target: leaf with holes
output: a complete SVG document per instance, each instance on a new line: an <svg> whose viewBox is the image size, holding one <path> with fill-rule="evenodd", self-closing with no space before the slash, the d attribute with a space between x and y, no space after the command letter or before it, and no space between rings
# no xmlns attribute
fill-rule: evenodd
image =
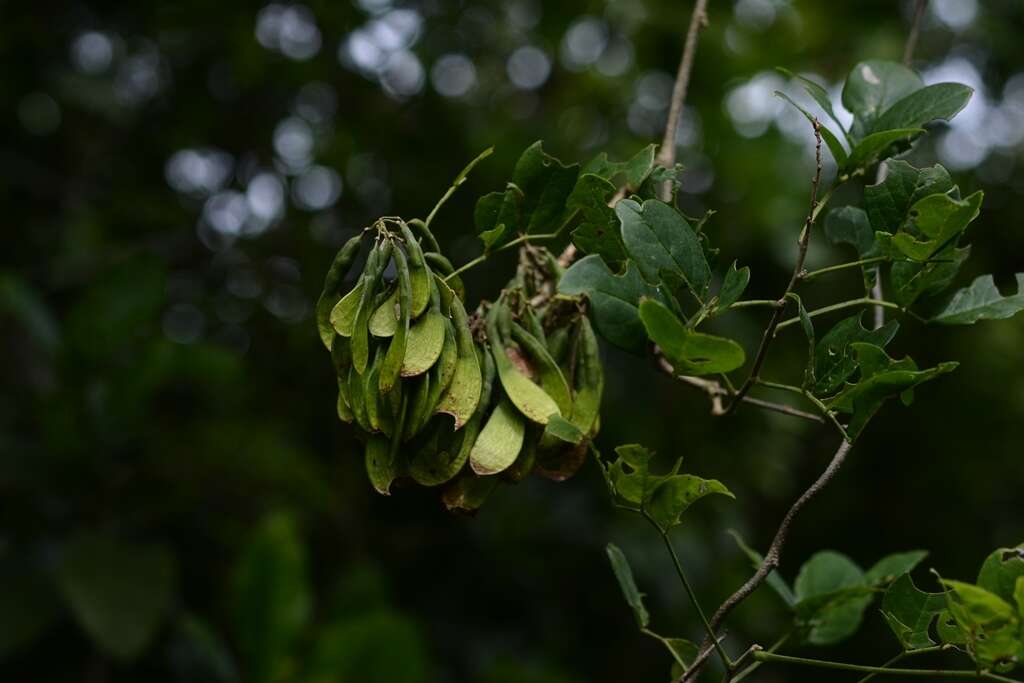
<svg viewBox="0 0 1024 683"><path fill-rule="evenodd" d="M957 291L943 308L931 318L932 322L950 325L969 325L981 320L1009 318L1024 309L1024 272L1015 275L1018 293L1005 296L996 288L992 275L984 275L975 279L969 287Z"/></svg>
<svg viewBox="0 0 1024 683"><path fill-rule="evenodd" d="M918 370L916 364L909 357L899 361L893 360L879 347L868 343L857 342L850 344L860 368L861 377L856 384L847 384L841 392L825 403L831 409L851 414L850 422L846 429L851 440L857 437L884 402L898 395L906 405L912 400L911 390L917 385L952 371L959 365L955 362L946 362L926 370Z"/></svg>
<svg viewBox="0 0 1024 683"><path fill-rule="evenodd" d="M595 325L599 333L612 343L629 351L642 352L648 337L639 316L639 304L642 297L663 300L659 290L645 281L632 260L627 261L622 274L614 274L599 255L590 255L578 261L566 270L558 285L558 291L562 294L574 296L585 295L589 299Z"/></svg>
<svg viewBox="0 0 1024 683"><path fill-rule="evenodd" d="M640 302L639 314L649 338L657 345L678 374L689 375L700 375L715 374L732 371L744 365L745 355L743 348L733 340L694 331L688 328L664 305L652 299L645 299Z"/></svg>

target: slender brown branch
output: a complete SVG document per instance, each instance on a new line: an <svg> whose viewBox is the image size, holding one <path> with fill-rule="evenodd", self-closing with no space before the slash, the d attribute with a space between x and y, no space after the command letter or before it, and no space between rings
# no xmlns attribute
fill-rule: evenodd
<svg viewBox="0 0 1024 683"><path fill-rule="evenodd" d="M834 479L845 460L852 446L850 442L843 439L825 470L804 492L789 509L779 526L762 563L751 578L723 602L709 620L709 625L713 631L717 631L731 611L753 593L779 565L784 546L794 519L801 509ZM710 642L704 642L698 657L687 671L678 679L677 683L683 683L694 679L708 656L704 651L710 652L711 648Z"/></svg>
<svg viewBox="0 0 1024 683"><path fill-rule="evenodd" d="M731 392L716 381L697 377L676 374L672 365L658 352L657 359L659 368L667 374L684 383L699 389L707 394L712 404L712 415L720 416L725 413L722 398L730 396ZM819 415L801 410L785 404L777 403L749 396L743 396L742 401L759 408L787 415L820 423L825 423L825 419Z"/></svg>
<svg viewBox="0 0 1024 683"><path fill-rule="evenodd" d="M749 376L741 386L730 404L726 407L726 414L731 414L756 382L762 366L765 361L769 347L774 339L777 327L781 320L785 301L800 279L809 245L811 230L817 216L826 199L819 203L818 193L822 170L822 159L821 152L822 142L820 122L816 118L812 122L815 138L816 171L812 181L810 205L798 242L798 254L796 263L789 281L776 306L773 311L754 359Z"/></svg>
<svg viewBox="0 0 1024 683"><path fill-rule="evenodd" d="M675 81L663 139L657 158L659 165L666 168L672 168L676 160L676 142L677 130L684 106L698 42L700 29L707 24L707 0L696 0L691 16ZM671 181L666 181L659 190L659 199L667 202L671 200Z"/></svg>
<svg viewBox="0 0 1024 683"><path fill-rule="evenodd" d="M914 53L918 40L921 21L925 10L928 4L928 0L917 0L916 3L910 31L905 42L903 58L903 64L909 67L912 62Z"/></svg>

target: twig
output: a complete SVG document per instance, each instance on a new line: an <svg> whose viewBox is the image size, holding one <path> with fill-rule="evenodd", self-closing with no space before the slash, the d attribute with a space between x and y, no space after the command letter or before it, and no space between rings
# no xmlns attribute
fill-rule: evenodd
<svg viewBox="0 0 1024 683"><path fill-rule="evenodd" d="M698 600L695 592L687 577L667 531L662 529L646 511L641 509L643 516L658 530L673 561L677 574L681 581L695 610L698 614L707 631L706 640L712 640L713 646L717 651L725 667L731 669L733 664L719 640L714 638L715 631L711 626Z"/></svg>
<svg viewBox="0 0 1024 683"><path fill-rule="evenodd" d="M904 46L903 65L910 67L918 39L921 20L929 0L917 0L911 27Z"/></svg>
<svg viewBox="0 0 1024 683"><path fill-rule="evenodd" d="M873 306L877 308L887 308L900 311L904 310L897 304L880 299L870 298L865 297L863 298L849 300L826 306L808 312L808 316L812 318L825 314L852 307L863 306ZM782 330L801 321L799 317L793 317L780 322L777 327L777 330Z"/></svg>
<svg viewBox="0 0 1024 683"><path fill-rule="evenodd" d="M657 159L660 166L667 168L673 168L676 158L676 140L678 125L684 106L696 51L700 29L707 24L706 6L708 0L696 0L691 16L675 81L662 143ZM671 181L666 181L659 190L659 199L667 202L671 200Z"/></svg>
<svg viewBox="0 0 1024 683"><path fill-rule="evenodd" d="M726 414L731 414L739 404L756 381L767 354L768 349L775 336L776 329L780 322L785 300L798 282L803 271L812 227L818 214L830 195L829 191L820 203L818 200L818 192L822 171L821 145L822 147L821 124L816 118L812 122L815 138L816 171L812 181L810 205L806 219L798 241L798 257L790 279L783 293L778 299L778 305L773 311L756 354L747 380L742 384L733 400L726 409Z"/></svg>
<svg viewBox="0 0 1024 683"><path fill-rule="evenodd" d="M944 644L912 650L906 650L899 653L882 664L880 668L887 669L899 662L908 657L921 655L944 651L952 647L948 644ZM878 671L869 673L865 676L857 681L857 683L867 683L879 675Z"/></svg>
<svg viewBox="0 0 1024 683"><path fill-rule="evenodd" d="M730 397L733 393L716 381L690 376L676 374L673 366L659 352L657 359L659 368L677 380L701 390L707 394L712 404L712 415L719 416L724 415L723 397ZM819 415L801 410L785 404L777 403L753 397L746 395L741 400L746 403L767 410L824 424L825 419Z"/></svg>
<svg viewBox="0 0 1024 683"><path fill-rule="evenodd" d="M821 660L775 654L763 651L753 653L754 660L769 663L773 662L811 666L830 669L889 675L914 676L941 678L964 678L1001 681L1013 683L1018 683L1012 679L993 674L987 671L969 670L913 669L888 668L851 664L826 660Z"/></svg>
<svg viewBox="0 0 1024 683"><path fill-rule="evenodd" d="M779 565L782 552L794 519L803 507L833 480L846 459L853 444L843 439L827 467L793 504L785 515L777 530L774 538L760 566L752 577L723 602L709 620L712 631L717 631L731 611L753 593ZM700 657L704 650L710 650L710 643L706 639L694 664L679 678L677 683L683 683L694 679L701 668L697 661L706 661L707 655Z"/></svg>

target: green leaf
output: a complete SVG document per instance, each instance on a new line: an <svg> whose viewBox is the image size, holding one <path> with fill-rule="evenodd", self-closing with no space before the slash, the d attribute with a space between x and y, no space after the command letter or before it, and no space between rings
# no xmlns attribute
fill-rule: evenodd
<svg viewBox="0 0 1024 683"><path fill-rule="evenodd" d="M908 392L917 385L953 370L959 365L955 362L942 363L928 370L918 370L915 363L909 358L898 361L893 360L880 347L867 343L856 342L850 345L856 355L861 374L860 380L855 384L847 384L842 391L825 403L829 408L852 414L846 430L851 440L856 438L877 411L886 400L899 394L906 404L913 396Z"/></svg>
<svg viewBox="0 0 1024 683"><path fill-rule="evenodd" d="M526 149L517 162L513 172L512 183L523 192L521 230L528 234L554 232L561 226L568 212L566 207L567 201L575 186L579 172L579 166L575 164L567 166L562 164L559 160L543 151L542 143L538 141Z"/></svg>
<svg viewBox="0 0 1024 683"><path fill-rule="evenodd" d="M827 550L816 553L801 567L794 585L797 602L801 602L818 596L827 595L844 588L861 585L865 583L863 570L848 557L838 552Z"/></svg>
<svg viewBox="0 0 1024 683"><path fill-rule="evenodd" d="M794 585L797 601L794 606L798 625L805 634L807 642L817 645L828 645L841 641L854 633L862 621L864 612L873 599L871 588L865 584L863 571L845 555L832 551L823 551L814 555L802 566Z"/></svg>
<svg viewBox="0 0 1024 683"><path fill-rule="evenodd" d="M717 297L716 311L721 312L726 310L734 303L739 300L749 283L751 275L750 268L746 266L737 270L737 261L734 261L731 265L725 276Z"/></svg>
<svg viewBox="0 0 1024 683"><path fill-rule="evenodd" d="M864 192L864 206L873 230L896 233L904 223L912 205L929 195L946 193L953 189L953 183L947 171L940 165L919 169L902 160L888 159L884 164L883 180L876 184L866 186Z"/></svg>
<svg viewBox="0 0 1024 683"><path fill-rule="evenodd" d="M572 233L573 243L586 254L598 254L609 264L615 265L625 260L626 256L625 247L622 240L617 217L614 210L607 204L616 189L611 183L597 175L588 173L580 176L568 200L567 208L579 211L583 221Z"/></svg>
<svg viewBox="0 0 1024 683"><path fill-rule="evenodd" d="M799 81L806 91L832 120L837 126L842 133L847 134L842 123L836 115L833 108L831 98L826 89L814 81L783 68L777 67L777 70L788 77Z"/></svg>
<svg viewBox="0 0 1024 683"><path fill-rule="evenodd" d="M903 128L918 128L929 122L939 119L949 121L966 106L973 93L973 89L968 86L957 83L939 83L922 88L907 95L888 108L874 123L873 130L880 131Z"/></svg>
<svg viewBox="0 0 1024 683"><path fill-rule="evenodd" d="M544 434L555 438L562 442L574 445L578 445L583 440L584 436L580 429L571 422L564 418L558 415L551 415L544 429Z"/></svg>
<svg viewBox="0 0 1024 683"><path fill-rule="evenodd" d="M89 535L73 541L66 547L56 573L57 585L76 620L102 651L118 659L129 660L141 655L152 642L173 598L176 572L173 555L166 547L157 545L133 545L107 536Z"/></svg>
<svg viewBox="0 0 1024 683"><path fill-rule="evenodd" d="M638 509L647 499L650 493L657 484L676 473L681 464L681 460L676 463L675 469L666 475L654 476L649 473L649 463L655 452L637 444L621 445L615 449L617 459L607 465L599 460L611 493L623 502L633 505Z"/></svg>
<svg viewBox="0 0 1024 683"><path fill-rule="evenodd" d="M922 591L917 588L908 574L904 574L895 580L887 590L882 600L881 610L882 614L904 650L910 651L929 647L935 644L930 635L931 624L945 610L947 597L944 593L930 593Z"/></svg>
<svg viewBox="0 0 1024 683"><path fill-rule="evenodd" d="M627 161L623 162L610 162L604 151L582 167L580 174L594 174L617 185L623 184L629 192L635 192L641 187L655 169L654 161L657 149L656 145L652 144L645 147Z"/></svg>
<svg viewBox="0 0 1024 683"><path fill-rule="evenodd" d="M833 157L837 165L841 168L847 165L848 157L847 152L839 140L829 128L819 122L817 118L815 117L784 93L776 91L775 95L785 100L803 114L807 120L814 124L819 124L818 129L822 138L825 142Z"/></svg>
<svg viewBox="0 0 1024 683"><path fill-rule="evenodd" d="M898 129L883 130L866 136L856 144L850 152L848 159L841 166L846 172L851 173L859 169L868 168L881 158L888 156L890 147L902 141L908 141L926 131L920 128L902 128Z"/></svg>
<svg viewBox="0 0 1024 683"><path fill-rule="evenodd" d="M928 555L928 551L907 551L907 552L891 554L881 559L866 572L864 579L867 584L874 585L889 583L898 577L911 571L921 563Z"/></svg>
<svg viewBox="0 0 1024 683"><path fill-rule="evenodd" d="M692 293L699 299L704 296L710 279L710 269L697 235L680 213L667 204L652 198L640 204L631 200L619 201L615 210L621 224L621 235L627 251L646 280L655 286L663 281L662 271L667 271L687 284Z"/></svg>
<svg viewBox="0 0 1024 683"><path fill-rule="evenodd" d="M971 247L957 248L954 242L934 255L931 261L923 263L907 261L893 262L890 274L890 291L896 302L904 306L909 306L923 296L934 296L948 288L969 256Z"/></svg>
<svg viewBox="0 0 1024 683"><path fill-rule="evenodd" d="M681 516L694 503L707 495L720 494L735 499L734 495L719 480L708 480L692 475L681 474L671 476L654 488L645 505L646 512L661 530L665 531L681 523Z"/></svg>
<svg viewBox="0 0 1024 683"><path fill-rule="evenodd" d="M637 588L631 568L626 557L616 545L609 543L605 549L620 589L626 602L632 610L636 619L639 628L643 629L647 627L650 621L648 612L643 604L643 595Z"/></svg>
<svg viewBox="0 0 1024 683"><path fill-rule="evenodd" d="M968 653L979 666L1001 672L1012 670L1020 658L1024 657L1024 644L1020 637L1020 618L1011 605L998 596L980 587L962 582L942 579L942 584L953 590L947 595L948 609L966 636Z"/></svg>
<svg viewBox="0 0 1024 683"><path fill-rule="evenodd" d="M955 240L978 215L983 198L983 192L977 191L963 200L955 199L948 194L935 194L927 196L913 204L910 210L907 228L894 235L892 239L893 245L906 256L917 261L926 261ZM919 241L918 237L926 238Z"/></svg>
<svg viewBox="0 0 1024 683"><path fill-rule="evenodd" d="M613 274L601 257L595 254L583 258L568 268L558 283L558 293L572 296L585 295L589 300L597 330L610 342L629 351L642 352L648 337L639 316L639 301L643 297L662 299L659 291L644 280L633 261L627 261L622 275Z"/></svg>
<svg viewBox="0 0 1024 683"><path fill-rule="evenodd" d="M782 599L788 606L792 607L796 603L796 598L792 590L786 582L777 571L773 569L766 578L766 582ZM756 570L760 568L764 560L763 556L755 550L746 544L746 543L736 530L728 530L728 532L733 538L742 552L751 560L752 568Z"/></svg>
<svg viewBox="0 0 1024 683"><path fill-rule="evenodd" d="M474 221L478 235L484 245L485 252L490 251L513 238L521 230L523 223L522 212L523 192L510 182L505 191L486 194L479 199L474 210Z"/></svg>
<svg viewBox="0 0 1024 683"><path fill-rule="evenodd" d="M800 296L790 291L786 296L795 300L798 308L798 317L803 331L808 342L808 348L807 359L805 365L804 377L802 385L805 389L811 387L816 383L815 374L815 331L811 317L804 305Z"/></svg>
<svg viewBox="0 0 1024 683"><path fill-rule="evenodd" d="M263 520L246 545L234 569L229 596L234 640L242 657L245 679L262 683L278 679L286 667L294 645L308 622L311 610L311 597L306 571L305 550L294 519L287 513L276 511Z"/></svg>
<svg viewBox="0 0 1024 683"><path fill-rule="evenodd" d="M1009 318L1024 309L1024 273L1018 273L1015 277L1017 285L1017 294L1003 296L996 287L992 275L983 275L975 279L970 286L957 291L943 308L931 318L931 322L953 325L969 325L981 320Z"/></svg>
<svg viewBox="0 0 1024 683"><path fill-rule="evenodd" d="M986 559L979 572L977 585L998 596L1010 604L1014 602L1014 595L1018 581L1024 576L1024 544L1014 548L1000 548L990 554Z"/></svg>
<svg viewBox="0 0 1024 683"><path fill-rule="evenodd" d="M876 247L875 233L868 219L868 214L860 207L845 206L832 210L827 214L824 225L825 234L831 242L837 244L844 243L853 246L860 258L864 258L872 254Z"/></svg>
<svg viewBox="0 0 1024 683"><path fill-rule="evenodd" d="M745 353L739 344L726 338L695 332L685 326L667 307L655 300L643 299L640 304L639 314L649 338L658 345L677 373L685 375L701 375L728 372L742 366L745 361Z"/></svg>
<svg viewBox="0 0 1024 683"><path fill-rule="evenodd" d="M895 336L899 328L899 322L892 320L877 330L868 330L862 325L863 311L838 323L820 339L815 349L814 374L816 381L813 392L819 395L828 395L840 388L846 380L857 371L858 361L851 344L855 342L867 342L884 348Z"/></svg>
<svg viewBox="0 0 1024 683"><path fill-rule="evenodd" d="M680 517L691 504L708 495L719 494L735 498L725 486L716 480L707 480L691 475L679 474L681 457L667 474L655 475L650 472L649 467L654 452L635 444L616 447L616 460L608 464L598 460L612 496L618 503L638 511L646 511L659 528L665 531L680 523Z"/></svg>
<svg viewBox="0 0 1024 683"><path fill-rule="evenodd" d="M856 64L845 82L842 94L842 103L855 117L850 131L855 138L861 138L874 131L882 129L875 126L876 120L895 103L904 97L924 87L924 83L916 73L899 63L879 60L870 60Z"/></svg>

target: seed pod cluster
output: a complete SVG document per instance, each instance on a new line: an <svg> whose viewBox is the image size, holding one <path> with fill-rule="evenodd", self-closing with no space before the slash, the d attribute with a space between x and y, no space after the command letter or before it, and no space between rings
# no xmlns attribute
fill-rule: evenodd
<svg viewBox="0 0 1024 683"><path fill-rule="evenodd" d="M315 313L322 342L330 350L338 382L337 415L352 426L365 444L365 463L370 482L378 492L388 495L397 479L440 489L443 502L451 509L475 510L501 482L517 482L533 471L559 481L570 477L582 464L598 428L603 376L595 334L576 301L563 300L536 310L530 305L532 289L521 275L514 279L495 302L482 304L471 316L466 312L463 285L423 222L384 219L343 245L329 271ZM365 243L371 245L361 274L346 292L343 283Z"/></svg>

